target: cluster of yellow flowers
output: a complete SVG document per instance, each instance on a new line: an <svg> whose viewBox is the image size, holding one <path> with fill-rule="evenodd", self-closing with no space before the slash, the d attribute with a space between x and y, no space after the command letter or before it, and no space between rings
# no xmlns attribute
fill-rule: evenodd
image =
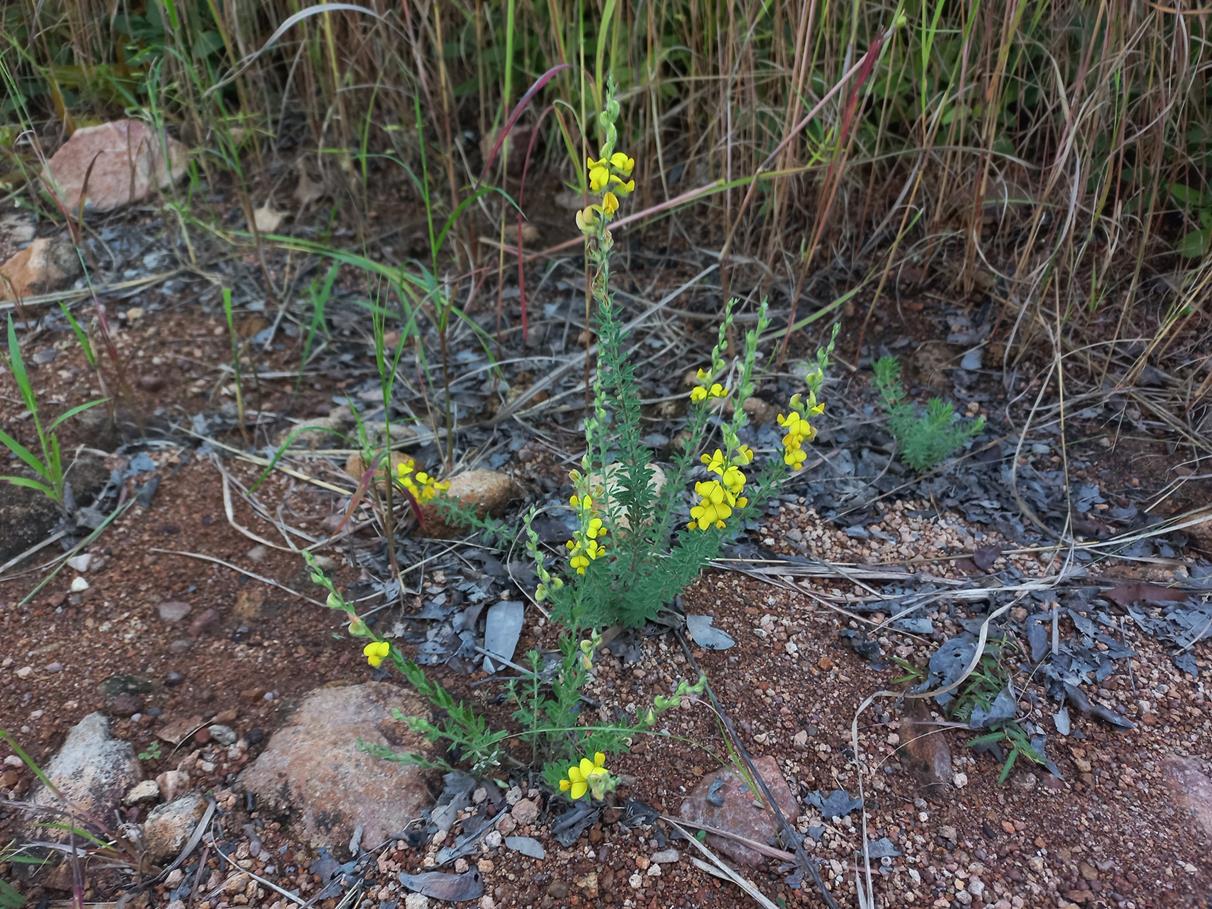
<svg viewBox="0 0 1212 909"><path fill-rule="evenodd" d="M592 761L588 757L584 757L576 764L569 767L565 778L561 779L559 784L562 792L567 792L572 800L577 800L590 793L595 800L602 800L611 787L612 778L605 766L605 755L601 752L596 752Z"/></svg>
<svg viewBox="0 0 1212 909"><path fill-rule="evenodd" d="M449 489L449 483L445 481L440 481L425 471L417 470L415 462L409 458L400 461L396 466L396 482L409 493L418 504L426 504Z"/></svg>
<svg viewBox="0 0 1212 909"><path fill-rule="evenodd" d="M712 527L722 530L735 509L745 507L749 501L743 494L747 479L741 467L749 465L753 458L753 452L748 446L740 445L730 456L717 448L712 455L703 454L700 461L719 478L695 483L695 491L701 501L690 510L691 520L688 525L689 529L705 530Z"/></svg>
<svg viewBox="0 0 1212 909"><path fill-rule="evenodd" d="M635 187L635 181L631 177L636 160L622 152L615 152L607 157L587 160L588 182L590 193L600 194L601 200L577 212L576 221L579 229L586 235L594 235L600 226L612 220L619 207L619 197L631 193Z"/></svg>
<svg viewBox="0 0 1212 909"><path fill-rule="evenodd" d="M691 402L700 403L709 397L716 398L722 398L727 396L728 392L727 388L719 382L711 382L712 374L707 370L700 368L696 373L697 383L690 393Z"/></svg>
<svg viewBox="0 0 1212 909"><path fill-rule="evenodd" d="M569 561L572 568L578 575L584 575L589 563L604 555L605 549L598 540L608 532L601 519L593 515L593 499L589 494L581 495L574 494L570 499L570 504L577 510L580 521L580 529L575 532L573 538L567 541L566 546L570 552Z"/></svg>
<svg viewBox="0 0 1212 909"><path fill-rule="evenodd" d="M789 412L785 415L781 413L777 415L777 423L786 431L782 440L784 451L784 461L794 472L802 468L807 456L803 448L804 442L810 442L816 435L816 430L809 420L810 416L820 415L824 410L824 403L816 400L815 390L809 390L809 399L806 403L800 394L793 395L789 402Z"/></svg>

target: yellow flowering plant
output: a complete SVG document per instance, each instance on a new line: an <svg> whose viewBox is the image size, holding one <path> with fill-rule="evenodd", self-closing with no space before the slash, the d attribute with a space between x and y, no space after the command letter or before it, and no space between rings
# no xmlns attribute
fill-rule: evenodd
<svg viewBox="0 0 1212 909"><path fill-rule="evenodd" d="M505 693L515 707L516 732L492 728L478 711L429 678L421 667L404 655L400 648L377 634L357 612L356 606L344 598L310 552L304 552L312 581L327 592L326 605L345 614L350 637L365 640L361 653L368 667L375 672L398 671L439 713L437 720L394 713L397 719L441 749L436 757L397 752L386 746L358 743L365 751L397 762L448 770L457 765L469 766L473 773L490 773L501 767L520 769L538 766L551 789L579 799L587 792L600 801L617 786L617 780L605 770L605 754L624 751L635 734L650 733L662 714L705 690L705 676L692 685L681 681L671 696L655 696L649 708L638 710L630 721L607 725L587 726L580 724L581 691L590 678L604 636L567 634L561 639L558 659L552 667L539 650L530 650L515 667L522 673L509 683ZM530 747L529 761L522 760L508 746L511 741ZM586 769L583 756L594 755Z"/></svg>
<svg viewBox="0 0 1212 909"><path fill-rule="evenodd" d="M753 393L759 340L768 326L767 306L763 301L738 357L727 357L736 300L726 302L715 342L704 365L694 365L684 442L662 484L658 482L654 454L642 442L641 397L610 288L611 257L614 243L611 227L623 198L635 189L636 161L616 148L618 106L612 86L598 120L603 138L598 156L587 161L586 184L595 199L575 217L583 236L597 318L598 359L593 384L592 410L585 422L585 450L579 470L570 472L572 523L564 577L550 567L527 518L528 547L539 578L535 599L550 604L557 619L574 629L642 625L656 617L720 552L789 472L800 469L807 458L802 446L816 434L809 420L822 412L818 398L833 343L819 352L804 393L794 396L780 422L787 430L781 457L771 457L754 473L755 451L741 440L748 424L744 404ZM690 505L684 502L686 488L694 490Z"/></svg>

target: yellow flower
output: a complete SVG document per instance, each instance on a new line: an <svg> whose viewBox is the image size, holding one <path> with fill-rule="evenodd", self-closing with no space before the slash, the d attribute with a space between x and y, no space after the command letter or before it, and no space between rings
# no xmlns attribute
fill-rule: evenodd
<svg viewBox="0 0 1212 909"><path fill-rule="evenodd" d="M709 392L712 397L721 398L727 396L727 389L720 383L715 383L710 386Z"/></svg>
<svg viewBox="0 0 1212 909"><path fill-rule="evenodd" d="M608 220L614 216L618 209L619 205L618 199L614 192L608 191L604 194L601 206L601 210Z"/></svg>
<svg viewBox="0 0 1212 909"><path fill-rule="evenodd" d="M610 184L618 195L625 196L631 193L635 188L635 180L624 181L620 178L612 175L610 178Z"/></svg>
<svg viewBox="0 0 1212 909"><path fill-rule="evenodd" d="M708 397L707 389L700 385L696 385L692 390L690 394L691 402L698 403L704 400Z"/></svg>
<svg viewBox="0 0 1212 909"><path fill-rule="evenodd" d="M588 235L594 233L598 222L596 208L598 207L592 205L576 212L576 223L581 232Z"/></svg>
<svg viewBox="0 0 1212 909"><path fill-rule="evenodd" d="M375 668L379 668L383 662L388 656L391 650L391 645L385 641L375 641L367 644L363 649L363 653L366 657L371 667Z"/></svg>
<svg viewBox="0 0 1212 909"><path fill-rule="evenodd" d="M576 764L569 767L565 778L560 780L560 791L569 793L571 799L576 800L582 798L588 792L592 792L592 797L599 800L604 796L609 780L609 774L604 765L606 756L601 752L596 752L592 761L588 757L584 757Z"/></svg>
<svg viewBox="0 0 1212 909"><path fill-rule="evenodd" d="M722 450L717 448L712 455L702 455L700 459L701 463L705 464L710 472L722 475L727 464L727 460Z"/></svg>
<svg viewBox="0 0 1212 909"><path fill-rule="evenodd" d="M747 445L741 444L738 448L732 459L735 464L739 466L747 466L753 461L754 454L751 448Z"/></svg>
<svg viewBox="0 0 1212 909"><path fill-rule="evenodd" d="M414 462L409 460L398 463L396 467L396 478L397 484L405 489L420 504L428 503L449 488L448 482L438 480L423 470L417 470Z"/></svg>
<svg viewBox="0 0 1212 909"><path fill-rule="evenodd" d="M696 482L695 491L700 497L700 503L692 508L690 512L692 520L689 527L705 530L712 526L721 529L725 526L725 521L733 512L732 502L735 500L719 481Z"/></svg>
<svg viewBox="0 0 1212 909"><path fill-rule="evenodd" d="M610 183L611 175L608 168L600 164L591 162L588 173L590 191L595 193L602 192Z"/></svg>
<svg viewBox="0 0 1212 909"><path fill-rule="evenodd" d="M613 169L625 177L629 177L634 169L635 159L622 152L614 152L610 158L610 164Z"/></svg>
<svg viewBox="0 0 1212 909"><path fill-rule="evenodd" d="M734 498L738 496L745 486L746 480L745 474L735 465L729 465L721 473L721 481L726 489Z"/></svg>

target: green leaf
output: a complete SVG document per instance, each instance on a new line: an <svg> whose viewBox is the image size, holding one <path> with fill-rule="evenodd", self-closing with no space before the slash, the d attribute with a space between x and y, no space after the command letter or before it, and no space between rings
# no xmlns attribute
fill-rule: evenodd
<svg viewBox="0 0 1212 909"><path fill-rule="evenodd" d="M14 323L10 314L7 321L7 340L11 371L27 408L36 418L37 412L37 402L23 361Z"/></svg>
<svg viewBox="0 0 1212 909"><path fill-rule="evenodd" d="M47 433L52 432L60 425L69 419L77 415L106 402L108 398L100 398L89 402L83 403L72 408L60 415L47 426Z"/></svg>
<svg viewBox="0 0 1212 909"><path fill-rule="evenodd" d="M26 447L2 430L0 430L0 442L13 454L22 461L32 470L44 479L50 482L51 478L48 465L46 465Z"/></svg>
<svg viewBox="0 0 1212 909"><path fill-rule="evenodd" d="M6 481L12 485L34 490L44 495L53 500L58 501L58 497L53 488L48 485L26 477L14 476L9 475L7 476L0 476L0 480Z"/></svg>
<svg viewBox="0 0 1212 909"><path fill-rule="evenodd" d="M1201 258L1207 253L1212 242L1212 228L1204 228L1204 229L1192 231L1184 235L1178 243L1177 251L1184 257L1194 259Z"/></svg>
<svg viewBox="0 0 1212 909"><path fill-rule="evenodd" d="M1206 204L1205 194L1195 188L1179 183L1170 183L1168 188L1172 197L1181 205L1189 209L1197 208Z"/></svg>

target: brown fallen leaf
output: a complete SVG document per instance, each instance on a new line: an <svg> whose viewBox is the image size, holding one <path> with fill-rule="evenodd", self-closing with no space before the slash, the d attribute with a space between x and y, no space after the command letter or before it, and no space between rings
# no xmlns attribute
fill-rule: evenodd
<svg viewBox="0 0 1212 909"><path fill-rule="evenodd" d="M1124 608L1135 602L1144 602L1156 605L1184 600L1189 595L1188 591L1140 581L1120 584L1101 593L1103 597Z"/></svg>

